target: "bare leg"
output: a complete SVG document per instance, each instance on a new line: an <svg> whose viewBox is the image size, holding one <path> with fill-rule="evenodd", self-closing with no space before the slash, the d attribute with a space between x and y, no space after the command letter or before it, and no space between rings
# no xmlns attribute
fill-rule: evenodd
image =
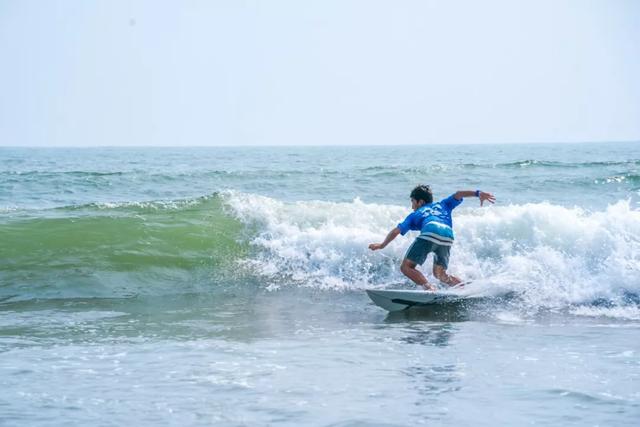
<svg viewBox="0 0 640 427"><path fill-rule="evenodd" d="M462 283L462 280L455 276L447 274L447 273L443 266L434 263L433 269L433 273L436 278L440 281L450 286L454 286Z"/></svg>
<svg viewBox="0 0 640 427"><path fill-rule="evenodd" d="M416 269L417 264L409 259L404 259L402 263L400 268L401 272L415 283L420 286L421 286L427 290L431 290L436 291L435 287L429 284L427 280L424 276L420 271Z"/></svg>

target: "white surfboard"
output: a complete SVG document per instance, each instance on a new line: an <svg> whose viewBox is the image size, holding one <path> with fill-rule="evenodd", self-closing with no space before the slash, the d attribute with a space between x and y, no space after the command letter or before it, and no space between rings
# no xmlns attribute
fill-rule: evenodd
<svg viewBox="0 0 640 427"><path fill-rule="evenodd" d="M426 307L436 304L444 304L458 302L466 300L478 298L478 296L473 296L454 290L438 291L412 290L396 290L366 289L368 295L375 304L391 312L404 310L413 307Z"/></svg>

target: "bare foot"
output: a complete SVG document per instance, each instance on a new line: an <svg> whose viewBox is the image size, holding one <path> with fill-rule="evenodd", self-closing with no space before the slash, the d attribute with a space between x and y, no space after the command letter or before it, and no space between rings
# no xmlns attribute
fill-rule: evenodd
<svg viewBox="0 0 640 427"><path fill-rule="evenodd" d="M437 289L433 286L427 283L422 285L423 288L428 291L436 291Z"/></svg>

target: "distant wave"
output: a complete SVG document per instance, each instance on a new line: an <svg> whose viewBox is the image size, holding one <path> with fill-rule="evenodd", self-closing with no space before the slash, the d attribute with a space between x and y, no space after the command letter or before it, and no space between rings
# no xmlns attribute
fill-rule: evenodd
<svg viewBox="0 0 640 427"><path fill-rule="evenodd" d="M509 169L532 168L547 168L551 169L560 168L588 168L611 167L617 166L624 167L634 167L640 165L640 160L616 161L565 162L557 161L549 161L530 159L524 159L513 162L499 163L463 163L455 164L447 163L408 167L399 165L383 166L371 166L360 169L361 172L377 174L396 173L400 172L405 173L417 172L420 173L433 173L446 171L470 169Z"/></svg>
<svg viewBox="0 0 640 427"><path fill-rule="evenodd" d="M151 181L158 180L173 180L199 178L216 178L229 179L258 178L262 177L271 179L276 178L286 178L306 175L308 171L295 169L275 170L265 170L255 169L247 170L221 170L207 170L183 171L175 170L168 172L141 170L135 170L111 172L89 171L55 171L39 170L17 171L0 171L0 184L3 180L12 180L16 182L20 180L42 181L46 183L48 179L56 178L62 180L69 179L69 183L79 179L87 180L105 178L138 178L142 176ZM336 175L342 173L335 170L323 169L318 172L324 175Z"/></svg>
<svg viewBox="0 0 640 427"><path fill-rule="evenodd" d="M511 168L540 167L559 168L592 168L618 166L635 166L640 165L640 160L611 161L595 162L571 162L547 161L529 159L513 162L495 164L494 167Z"/></svg>
<svg viewBox="0 0 640 427"><path fill-rule="evenodd" d="M594 183L599 184L624 183L624 182L632 184L640 184L640 175L633 173L621 173L623 174L618 174L601 178L594 179Z"/></svg>
<svg viewBox="0 0 640 427"><path fill-rule="evenodd" d="M34 170L30 170L26 171L4 171L0 172L0 176L4 175L7 176L13 176L28 177L32 176L37 177L45 177L61 175L62 176L89 177L112 176L118 176L123 175L127 172L110 172L88 171L56 171Z"/></svg>

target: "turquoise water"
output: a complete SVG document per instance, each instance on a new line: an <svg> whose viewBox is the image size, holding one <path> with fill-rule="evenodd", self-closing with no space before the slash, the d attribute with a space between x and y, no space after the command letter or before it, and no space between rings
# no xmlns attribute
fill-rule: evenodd
<svg viewBox="0 0 640 427"><path fill-rule="evenodd" d="M8 424L49 425L121 424L164 425L530 425L638 425L640 408L640 143L596 144L482 145L395 147L96 148L84 149L0 148L0 420ZM453 212L457 236L449 268L479 291L509 296L476 304L390 315L372 304L362 290L369 287L410 287L397 268L413 236L399 238L381 252L368 252L367 244L378 241L410 211L408 193L418 183L430 183L438 199L460 189L481 189L495 193L498 203L483 209L471 198Z"/></svg>

